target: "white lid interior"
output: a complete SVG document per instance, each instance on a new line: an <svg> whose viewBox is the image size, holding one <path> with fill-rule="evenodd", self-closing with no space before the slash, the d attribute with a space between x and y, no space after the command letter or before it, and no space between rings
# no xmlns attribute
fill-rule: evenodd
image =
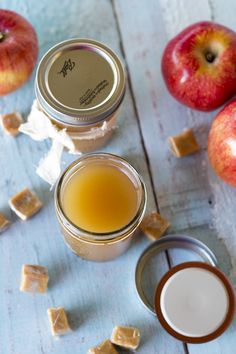
<svg viewBox="0 0 236 354"><path fill-rule="evenodd" d="M163 315L167 323L177 332L182 335L190 337L200 337L208 335L215 331L224 322L229 306L229 299L228 294L224 285L220 278L212 272L208 270L195 267L180 270L169 278L162 289L160 301L161 309Z"/></svg>

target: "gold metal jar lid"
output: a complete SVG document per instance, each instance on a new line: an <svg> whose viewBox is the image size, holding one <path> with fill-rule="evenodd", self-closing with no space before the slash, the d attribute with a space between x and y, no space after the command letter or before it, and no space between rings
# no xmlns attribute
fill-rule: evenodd
<svg viewBox="0 0 236 354"><path fill-rule="evenodd" d="M104 120L112 114L117 109L123 98L125 91L125 74L123 66L117 56L112 50L101 43L90 39L72 39L61 42L50 49L41 60L38 67L36 77L36 96L42 109L55 121L74 126L83 126L92 125Z"/></svg>

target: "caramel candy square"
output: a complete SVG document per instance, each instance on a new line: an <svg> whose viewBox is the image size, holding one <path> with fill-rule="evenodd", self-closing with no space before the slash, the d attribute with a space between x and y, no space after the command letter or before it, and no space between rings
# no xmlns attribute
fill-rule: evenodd
<svg viewBox="0 0 236 354"><path fill-rule="evenodd" d="M70 328L68 322L67 316L65 311L64 308L60 307L56 308L49 308L47 311L49 318L51 329L52 335L62 335L70 331Z"/></svg>
<svg viewBox="0 0 236 354"><path fill-rule="evenodd" d="M22 124L23 120L21 114L17 112L12 112L14 113L5 114L1 116L1 123L4 130L6 134L13 136L15 136L19 134L19 126Z"/></svg>
<svg viewBox="0 0 236 354"><path fill-rule="evenodd" d="M166 231L170 226L170 225L169 221L168 221L158 213L156 212L152 212L152 213L146 216L141 223L140 226L141 231L151 240L154 241L159 239Z"/></svg>
<svg viewBox="0 0 236 354"><path fill-rule="evenodd" d="M192 129L188 129L181 133L181 134L169 137L170 148L173 153L176 157L183 157L194 153L198 151L199 151L200 148L197 142L193 133Z"/></svg>
<svg viewBox="0 0 236 354"><path fill-rule="evenodd" d="M139 345L140 341L140 332L138 328L130 327L128 327L116 326L113 330L111 337L111 342L126 349L137 349Z"/></svg>
<svg viewBox="0 0 236 354"><path fill-rule="evenodd" d="M42 266L36 265L23 265L22 268L22 276L20 290L24 292L41 293L45 293L47 289L48 280L49 280L47 268Z"/></svg>
<svg viewBox="0 0 236 354"><path fill-rule="evenodd" d="M42 206L42 204L38 197L37 198L36 194L31 191L27 188L25 188L25 189L18 193L9 200L9 204L12 210L23 220L25 220L37 213Z"/></svg>
<svg viewBox="0 0 236 354"><path fill-rule="evenodd" d="M105 340L105 341L96 347L94 348L89 349L88 353L86 354L118 354L117 350L115 348L110 341L111 340Z"/></svg>
<svg viewBox="0 0 236 354"><path fill-rule="evenodd" d="M1 233L7 229L10 225L10 221L1 213L0 214L0 233Z"/></svg>

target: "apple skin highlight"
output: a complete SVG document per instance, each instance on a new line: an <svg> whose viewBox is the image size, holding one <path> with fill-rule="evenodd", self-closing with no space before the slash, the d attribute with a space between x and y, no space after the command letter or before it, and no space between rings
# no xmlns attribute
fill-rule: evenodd
<svg viewBox="0 0 236 354"><path fill-rule="evenodd" d="M229 29L221 25L211 22L199 22L188 27L171 40L168 43L164 51L162 59L162 72L164 80L169 91L179 102L191 108L203 111L210 111L219 107L225 103L236 94L236 33Z"/></svg>
<svg viewBox="0 0 236 354"><path fill-rule="evenodd" d="M17 89L24 84L31 74L37 61L38 51L38 44L36 32L30 23L20 15L12 11L0 9L0 95L1 97Z"/></svg>
<svg viewBox="0 0 236 354"><path fill-rule="evenodd" d="M208 154L211 165L213 169L219 177L227 183L236 188L236 100L233 100L220 111L215 118L211 127L208 140Z"/></svg>

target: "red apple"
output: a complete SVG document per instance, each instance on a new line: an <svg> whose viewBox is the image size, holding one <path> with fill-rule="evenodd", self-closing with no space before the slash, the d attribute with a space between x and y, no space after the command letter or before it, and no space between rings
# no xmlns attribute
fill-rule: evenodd
<svg viewBox="0 0 236 354"><path fill-rule="evenodd" d="M188 27L180 33L167 44L162 59L162 71L165 82L170 93L180 102L192 108L204 111L208 111L213 110L222 105L236 94L236 33L224 26L211 22L199 22Z"/></svg>
<svg viewBox="0 0 236 354"><path fill-rule="evenodd" d="M38 44L35 30L29 22L17 13L7 10L0 9L0 96L5 95L15 90L25 83L31 74L36 63L38 52Z"/></svg>
<svg viewBox="0 0 236 354"><path fill-rule="evenodd" d="M210 162L213 168L217 175L221 178L227 183L235 187L236 187L236 100L234 100L226 105L217 115L213 121L212 126L210 130L208 142L208 153Z"/></svg>

